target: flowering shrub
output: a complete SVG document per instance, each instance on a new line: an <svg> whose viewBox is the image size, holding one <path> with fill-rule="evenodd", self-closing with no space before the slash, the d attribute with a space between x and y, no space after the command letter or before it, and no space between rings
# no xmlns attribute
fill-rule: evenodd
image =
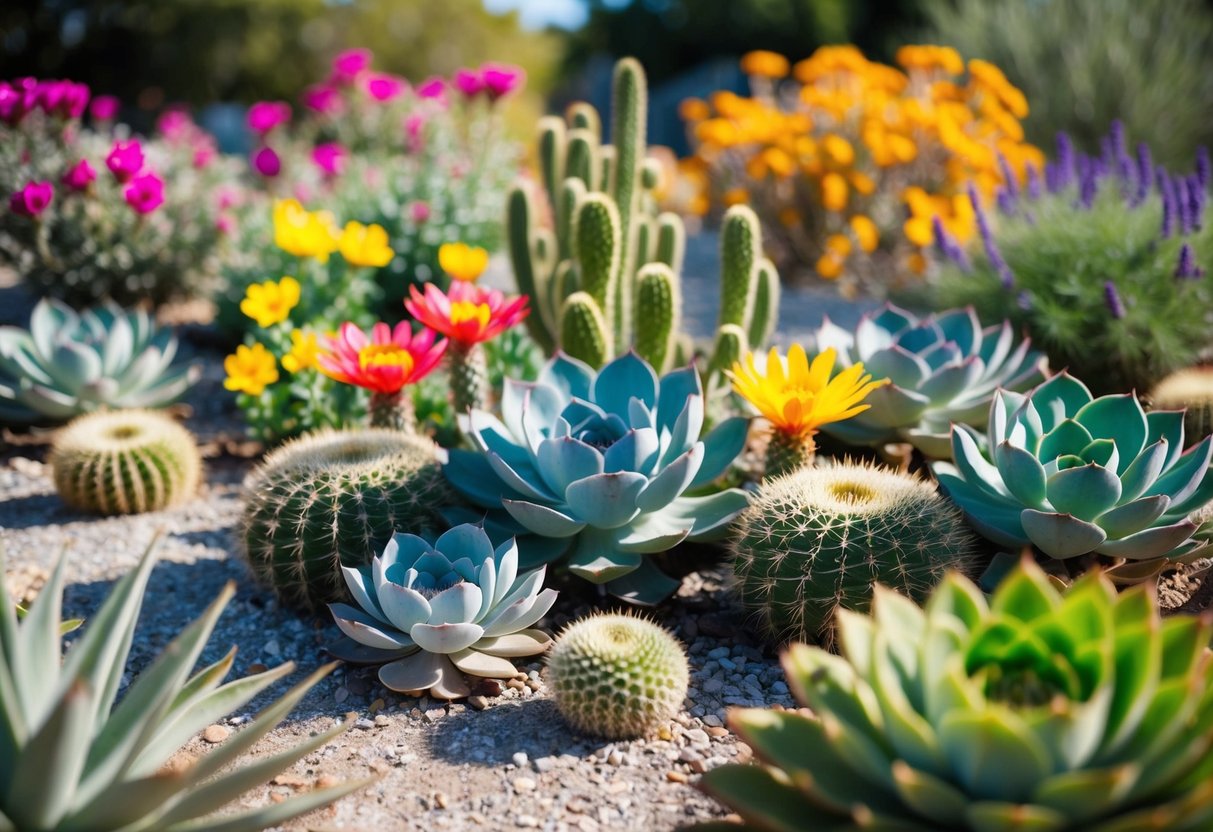
<svg viewBox="0 0 1213 832"><path fill-rule="evenodd" d="M0 83L0 208L0 263L10 266L39 290L81 307L108 297L124 304L148 300L155 302L206 292L219 270L217 253L225 231L219 215L219 183L233 175L230 165L218 159L212 139L179 110L162 115L154 139L138 139L112 122L116 103L102 96L93 102L93 130L80 125L91 94L87 86L71 82L24 78Z"/></svg>
<svg viewBox="0 0 1213 832"><path fill-rule="evenodd" d="M749 53L741 63L751 80L752 98L719 91L707 101L692 99L683 103L698 166L707 171L714 201L728 205L748 201L758 213L781 270L803 263L825 280L838 280L849 295L862 288L879 293L924 270L921 249L931 243L931 219L938 215L951 235L966 241L977 231L964 188L970 180L987 196L1006 180L1024 181L1029 167L1044 164L1039 149L1024 143L1021 122L1029 110L1025 98L994 65L975 59L965 63L954 49L930 46L903 46L897 54L898 68L870 61L854 46L826 46L792 67L785 57L768 52Z"/></svg>
<svg viewBox="0 0 1213 832"><path fill-rule="evenodd" d="M941 227L935 229L940 270L932 301L943 307L972 304L988 324L1008 318L1048 353L1052 366L1068 369L1098 393L1148 390L1168 372L1191 364L1213 347L1208 310L1213 307L1213 288L1207 275L1213 268L1213 226L1206 220L1210 189L1210 161L1207 151L1200 154L1193 173L1173 174L1153 164L1149 148L1141 143L1132 154L1126 145L1123 128L1116 124L1097 158L1076 153L1066 135L1059 137L1057 158L1023 188L1002 188L992 206L973 193L979 235L966 247Z"/></svg>

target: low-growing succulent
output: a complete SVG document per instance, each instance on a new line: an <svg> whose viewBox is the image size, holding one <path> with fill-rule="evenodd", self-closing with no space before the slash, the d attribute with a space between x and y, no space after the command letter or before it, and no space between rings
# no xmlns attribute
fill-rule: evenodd
<svg viewBox="0 0 1213 832"><path fill-rule="evenodd" d="M0 327L0 423L23 425L63 422L79 414L105 408L163 407L181 395L197 377L197 367L170 368L178 346L172 331L156 326L149 315L141 310L125 311L112 304L78 313L59 301L44 298L32 311L29 331L10 326Z"/></svg>
<svg viewBox="0 0 1213 832"><path fill-rule="evenodd" d="M689 671L685 650L675 637L655 623L632 615L602 613L573 622L557 638L548 659L546 680L560 713L578 731L613 739L630 739L649 735L679 713L687 692Z"/></svg>
<svg viewBox="0 0 1213 832"><path fill-rule="evenodd" d="M0 829L47 832L93 832L258 830L283 823L362 787L367 781L345 783L237 814L212 814L316 750L353 723L349 720L276 754L235 769L231 765L276 727L332 666L319 669L269 706L252 722L219 747L187 766L169 765L170 758L200 730L233 711L243 708L267 687L295 670L291 663L222 685L234 662L235 648L216 662L190 675L235 587L229 584L214 602L127 686L121 700L117 701L148 576L155 561L153 543L137 567L120 580L64 658L61 641L61 598L67 558L61 557L48 584L20 623L8 603L0 606Z"/></svg>
<svg viewBox="0 0 1213 832"><path fill-rule="evenodd" d="M766 637L777 643L793 640L819 641L828 646L833 640L832 623L837 609L867 610L874 582L888 585L916 599L924 598L949 570L974 571L977 540L964 523L962 512L939 494L934 484L912 475L861 463L841 463L805 468L764 483L753 504L739 515L732 547L741 596Z"/></svg>
<svg viewBox="0 0 1213 832"><path fill-rule="evenodd" d="M705 405L698 373L689 367L658 378L652 367L634 353L627 353L595 373L588 365L562 354L549 361L534 384L506 379L501 405L503 419L476 409L466 418L466 433L476 451L452 450L444 472L452 486L478 508L539 538L522 551L525 566L566 558L568 570L633 603L654 603L672 593L679 583L661 572L645 555L667 551L682 541L718 538L748 501L745 493L733 488L705 496L685 496L686 491L710 484L728 468L745 444L748 420L736 417L724 421L701 439Z"/></svg>
<svg viewBox="0 0 1213 832"><path fill-rule="evenodd" d="M177 422L162 413L148 410L126 410L94 413L78 417L55 437L50 456L56 490L65 503L74 508L105 515L136 513L159 510L188 499L197 491L201 469L201 458L193 436Z"/></svg>
<svg viewBox="0 0 1213 832"><path fill-rule="evenodd" d="M1031 545L1052 558L1069 561L1092 553L1125 561L1113 571L1120 580L1143 579L1157 573L1167 561L1194 556L1205 544L1192 537L1198 527L1188 516L1213 498L1213 476L1210 472L1213 439L1207 438L1185 452L1183 414L1178 411L1145 412L1133 394L1093 397L1086 386L1063 371L1026 395L1001 390L991 402L987 437L962 424L954 426L952 437L954 463L938 462L932 467L945 493L961 507L975 530L996 543L1017 549Z"/></svg>
<svg viewBox="0 0 1213 832"><path fill-rule="evenodd" d="M852 332L825 319L813 339L817 351L833 348L838 352L840 369L861 362L872 377L889 379L884 386L873 391L865 401L869 409L855 417L826 426L825 432L849 444L874 446L892 442L909 442L930 458L950 458L949 427L954 422L973 425L984 421L994 392L1000 388L1017 391L1027 390L1044 380L1047 361L1041 353L1031 350L1029 340L1017 340L1010 322L983 328L972 308L955 309L921 318L888 303L879 310L865 314Z"/></svg>
<svg viewBox="0 0 1213 832"><path fill-rule="evenodd" d="M354 431L322 431L300 437L271 453L246 482L241 539L242 551L258 580L272 588L286 605L312 612L331 602L348 599L340 566L366 566L398 530L418 532L439 523L437 512L451 498L438 463L438 450L431 440L389 429L373 429Z"/></svg>
<svg viewBox="0 0 1213 832"><path fill-rule="evenodd" d="M1057 832L1129 832L1134 829L1195 832L1213 827L1213 668L1208 651L1212 622L1188 616L1160 617L1152 590L1141 585L1119 595L1110 580L1096 572L1083 577L1063 595L1030 559L1008 577L989 601L970 581L956 574L946 578L923 609L897 593L878 588L871 616L840 611L837 625L842 655L795 644L782 658L788 681L798 700L814 713L756 709L734 710L729 721L741 739L753 748L761 766L722 766L705 775L702 786L743 817L746 829L786 832L810 829L987 832L994 830L1053 830Z"/></svg>
<svg viewBox="0 0 1213 832"><path fill-rule="evenodd" d="M1213 367L1202 365L1179 370L1167 376L1150 391L1149 398L1152 408L1162 410L1184 410L1185 437L1192 442L1213 434Z"/></svg>
<svg viewBox="0 0 1213 832"><path fill-rule="evenodd" d="M432 545L418 535L396 534L369 566L341 569L357 606L341 603L329 605L337 625L350 640L329 648L334 655L356 663L379 664L378 679L391 690L412 692L429 691L432 696L449 699L466 696L471 692L461 673L479 677L510 678L518 672L510 659L542 653L552 640L546 633L532 628L549 610L557 597L554 589L540 589L547 570L543 567L519 574L517 547L512 539L494 548L484 528L464 523L445 532Z"/></svg>

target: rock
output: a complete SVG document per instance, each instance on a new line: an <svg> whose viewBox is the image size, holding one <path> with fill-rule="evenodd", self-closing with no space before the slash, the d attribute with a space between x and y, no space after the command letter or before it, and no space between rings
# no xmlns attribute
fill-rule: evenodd
<svg viewBox="0 0 1213 832"><path fill-rule="evenodd" d="M693 745L706 746L710 744L710 739L708 735L703 729L694 728L685 732L686 739Z"/></svg>
<svg viewBox="0 0 1213 832"><path fill-rule="evenodd" d="M468 697L467 702L468 706L475 710L481 711L488 707L488 700L486 696L480 695L473 695Z"/></svg>
<svg viewBox="0 0 1213 832"><path fill-rule="evenodd" d="M529 777L519 777L514 779L512 784L515 791L519 793L530 792L535 790L537 786L536 781Z"/></svg>
<svg viewBox="0 0 1213 832"><path fill-rule="evenodd" d="M519 751L513 754L511 759L514 765L519 768L526 768L528 761L528 755L524 752Z"/></svg>
<svg viewBox="0 0 1213 832"><path fill-rule="evenodd" d="M689 777L685 773L672 770L671 771L667 771L666 776L667 781L684 784L689 782Z"/></svg>
<svg viewBox="0 0 1213 832"><path fill-rule="evenodd" d="M215 724L207 727L202 733L202 739L208 743L215 744L220 743L227 739L231 733L231 729L222 725Z"/></svg>
<svg viewBox="0 0 1213 832"><path fill-rule="evenodd" d="M345 702L348 698L350 694L349 690L343 686L342 687L338 687L334 693L334 701L339 704Z"/></svg>

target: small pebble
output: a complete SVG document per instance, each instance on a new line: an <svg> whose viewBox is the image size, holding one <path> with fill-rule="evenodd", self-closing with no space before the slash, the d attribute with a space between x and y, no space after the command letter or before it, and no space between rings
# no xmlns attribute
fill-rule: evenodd
<svg viewBox="0 0 1213 832"><path fill-rule="evenodd" d="M515 791L520 793L534 791L537 785L534 779L527 777L519 777L514 779L512 784Z"/></svg>
<svg viewBox="0 0 1213 832"><path fill-rule="evenodd" d="M682 772L671 770L666 773L666 778L668 782L682 783L686 784L689 780L689 776Z"/></svg>
<svg viewBox="0 0 1213 832"><path fill-rule="evenodd" d="M488 707L488 701L487 697L480 695L473 695L468 697L467 702L468 706L475 710L480 711Z"/></svg>
<svg viewBox="0 0 1213 832"><path fill-rule="evenodd" d="M213 744L221 743L231 735L231 730L225 726L216 724L207 727L202 734L203 741Z"/></svg>

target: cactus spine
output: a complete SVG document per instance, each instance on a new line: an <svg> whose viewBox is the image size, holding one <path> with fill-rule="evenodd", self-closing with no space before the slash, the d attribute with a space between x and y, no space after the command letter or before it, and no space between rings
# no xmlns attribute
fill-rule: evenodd
<svg viewBox="0 0 1213 832"><path fill-rule="evenodd" d="M272 452L246 482L241 542L244 555L257 579L273 589L285 605L306 611L346 598L346 586L339 566L367 565L396 531L419 533L439 524L438 512L451 498L437 461L437 446L429 439L384 428L355 431L322 431L300 437Z"/></svg>
<svg viewBox="0 0 1213 832"><path fill-rule="evenodd" d="M647 88L643 69L630 57L617 63L613 79L610 144L602 142L600 114L585 102L571 105L565 119L546 117L539 122L538 139L543 190L551 207L552 229L541 227L531 193L519 185L509 199L507 225L511 259L520 292L528 296L535 311L525 321L532 338L549 355L560 348L598 367L633 346L664 373L677 361L690 360L684 334L679 331L682 298L680 275L685 253L685 229L678 215L657 212L651 191L659 185L660 168L646 153ZM768 261L761 260L761 232L754 214L745 208L745 216L731 217L732 228L721 248L726 260L722 306L728 305L728 321L745 330L750 346L761 347L773 332L778 312L778 275ZM641 296L660 303L657 313L648 309ZM650 268L657 263L668 268L660 273Z"/></svg>
<svg viewBox="0 0 1213 832"><path fill-rule="evenodd" d="M976 540L965 525L960 510L941 496L933 484L904 473L865 464L845 463L824 467L806 467L764 483L756 501L739 516L733 546L734 566L743 599L765 636L777 643L792 640L815 640L829 645L834 637L830 629L837 607L866 611L876 582L919 600L951 569L974 572Z"/></svg>
<svg viewBox="0 0 1213 832"><path fill-rule="evenodd" d="M453 405L456 413L463 414L474 408L483 408L486 404L486 395L489 384L487 362L484 350L481 344L452 341L449 350L449 356Z"/></svg>
<svg viewBox="0 0 1213 832"><path fill-rule="evenodd" d="M159 510L189 499L197 490L201 469L200 455L192 435L183 427L161 412L146 410L120 410L100 412L81 416L64 428L55 439L50 458L56 489L65 503L79 510L105 515L129 514Z"/></svg>

